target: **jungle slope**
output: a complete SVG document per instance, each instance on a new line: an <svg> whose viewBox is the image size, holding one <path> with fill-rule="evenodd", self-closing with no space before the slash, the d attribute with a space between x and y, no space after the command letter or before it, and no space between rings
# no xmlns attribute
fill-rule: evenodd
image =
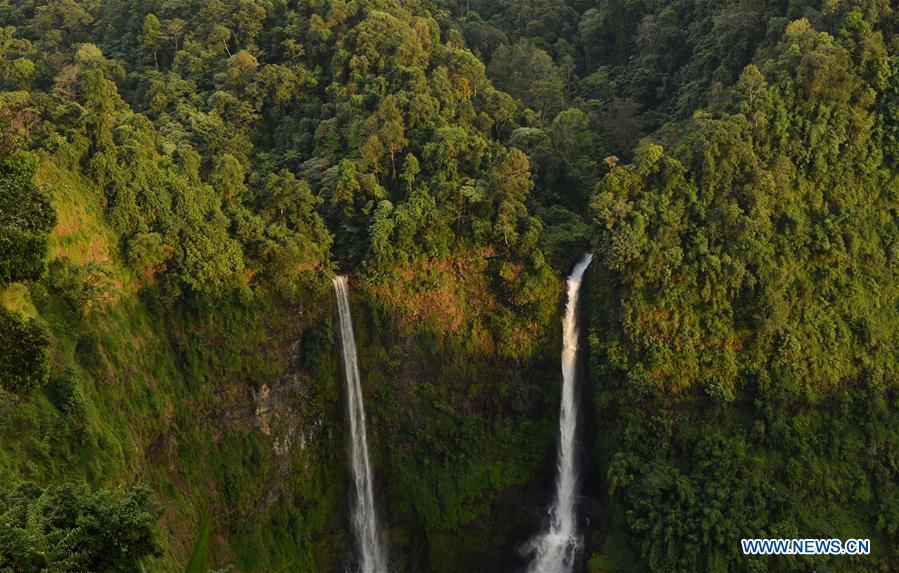
<svg viewBox="0 0 899 573"><path fill-rule="evenodd" d="M604 476L595 491L611 503L612 521L594 539L593 569L601 571L621 553L620 536L626 530L630 552L639 554L649 571L711 571L734 566L747 569L873 571L896 569L899 550L895 542L899 524L898 432L899 279L899 167L896 143L896 41L857 11L844 14L835 35L816 30L807 18L789 23L779 41L749 64L718 104L660 135L670 150L650 141L638 147L633 164L613 167L598 185L592 203L601 248L588 281L593 309L589 339L594 401L601 423L594 453ZM738 541L742 538L871 538L871 556L761 559L743 557Z"/></svg>

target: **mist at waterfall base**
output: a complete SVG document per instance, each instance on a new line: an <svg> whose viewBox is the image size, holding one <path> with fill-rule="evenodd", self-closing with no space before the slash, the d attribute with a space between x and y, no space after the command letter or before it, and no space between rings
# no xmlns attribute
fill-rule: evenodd
<svg viewBox="0 0 899 573"><path fill-rule="evenodd" d="M529 541L523 548L523 552L533 556L532 560L527 569L527 573L571 573L573 566L582 543L576 524L575 503L578 493L579 478L576 455L578 405L576 388L577 376L577 354L580 335L577 310L579 294L583 275L592 260L592 254L588 253L577 263L567 281L567 300L563 323L561 363L563 379L560 407L559 436L557 463L556 494L549 511L549 523L546 530Z"/></svg>
<svg viewBox="0 0 899 573"><path fill-rule="evenodd" d="M369 457L364 406L349 301L348 284L346 276L337 276L333 281L337 302L344 371L346 383L347 407L351 438L351 469L354 486L351 510L351 520L358 553L358 573L387 573L387 556L378 527L378 523L374 502L372 470Z"/></svg>

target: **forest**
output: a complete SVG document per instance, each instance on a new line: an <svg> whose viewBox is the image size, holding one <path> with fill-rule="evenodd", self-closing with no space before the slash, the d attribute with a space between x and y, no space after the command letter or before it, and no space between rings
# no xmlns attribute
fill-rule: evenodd
<svg viewBox="0 0 899 573"><path fill-rule="evenodd" d="M331 279L347 275L378 512L391 573L519 573L528 565L521 546L544 524L556 467L562 375L559 366L566 277L585 253L593 253L580 296L580 542L575 573L774 571L899 571L899 8L893 0L0 0L0 572L346 572L354 562L342 335ZM741 551L740 538L870 538L870 555L749 557Z"/></svg>

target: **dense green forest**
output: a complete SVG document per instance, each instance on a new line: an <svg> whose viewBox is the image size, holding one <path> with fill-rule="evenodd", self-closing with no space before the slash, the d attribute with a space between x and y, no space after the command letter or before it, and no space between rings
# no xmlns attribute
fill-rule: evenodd
<svg viewBox="0 0 899 573"><path fill-rule="evenodd" d="M517 548L540 527L553 473L559 402L559 328L565 275L586 250L596 253L585 279L584 484L586 572L899 570L899 9L885 0L0 0L0 572L181 571L203 550L209 570L344 572L352 547L347 525L346 433L331 277L349 272L379 506L387 528L391 565L398 572L519 571L524 564ZM872 553L862 557L744 557L738 540L745 538L871 538Z"/></svg>

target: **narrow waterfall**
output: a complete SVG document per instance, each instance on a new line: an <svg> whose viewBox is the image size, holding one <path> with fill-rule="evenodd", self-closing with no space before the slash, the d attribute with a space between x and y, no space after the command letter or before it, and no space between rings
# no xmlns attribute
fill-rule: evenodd
<svg viewBox="0 0 899 573"><path fill-rule="evenodd" d="M337 276L333 282L337 301L344 367L347 389L348 412L350 421L352 474L355 487L354 504L352 508L352 523L359 551L359 573L387 573L386 552L382 546L375 511L371 468L367 442L366 423L348 293L348 285L346 276Z"/></svg>
<svg viewBox="0 0 899 573"><path fill-rule="evenodd" d="M578 478L575 455L577 415L577 402L575 393L576 375L576 364L579 336L577 313L578 297L583 275L592 259L592 254L588 253L577 263L567 281L567 304L563 321L563 345L561 357L563 380L560 414L560 430L557 467L556 496L550 510L550 521L548 529L532 540L528 547L535 557L528 568L528 573L570 573L581 542L575 518L575 502Z"/></svg>

